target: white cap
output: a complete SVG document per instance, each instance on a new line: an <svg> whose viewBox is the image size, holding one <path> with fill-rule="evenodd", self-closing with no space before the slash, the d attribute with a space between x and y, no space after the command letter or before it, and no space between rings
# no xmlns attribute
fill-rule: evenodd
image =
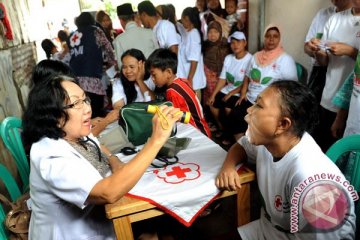
<svg viewBox="0 0 360 240"><path fill-rule="evenodd" d="M236 31L228 37L228 43L231 43L231 39L233 38L237 40L245 40L246 42L246 38L243 32L237 31Z"/></svg>

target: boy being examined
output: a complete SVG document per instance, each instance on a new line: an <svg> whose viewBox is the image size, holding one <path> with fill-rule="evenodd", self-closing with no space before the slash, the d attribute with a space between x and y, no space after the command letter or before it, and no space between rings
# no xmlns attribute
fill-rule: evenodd
<svg viewBox="0 0 360 240"><path fill-rule="evenodd" d="M208 126L205 120L200 102L197 97L195 92L190 86L188 80L179 78L176 76L177 70L177 55L169 50L167 49L157 49L151 54L146 62L146 66L150 71L151 76L156 86L161 87L166 86L166 100L173 103L174 107L178 108L182 111L191 113L190 124L201 131L201 132L211 138L211 134Z"/></svg>

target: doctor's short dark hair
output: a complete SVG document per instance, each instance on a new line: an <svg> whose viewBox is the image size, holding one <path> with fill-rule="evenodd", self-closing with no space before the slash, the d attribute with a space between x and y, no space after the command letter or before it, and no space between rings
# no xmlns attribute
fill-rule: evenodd
<svg viewBox="0 0 360 240"><path fill-rule="evenodd" d="M70 99L66 91L61 84L64 81L71 81L76 83L75 79L69 76L63 75L54 75L47 81L43 81L35 85L31 90L29 94L25 110L22 118L23 124L23 135L24 143L27 147L45 137L56 139L62 138L66 135L62 128L70 117L64 108L64 103Z"/></svg>
<svg viewBox="0 0 360 240"><path fill-rule="evenodd" d="M277 89L279 93L280 97L280 106L282 115L291 118L292 124L291 131L300 138L306 130L310 134L318 123L318 105L315 97L311 90L306 86L299 82L295 81L287 80L278 81L271 83L269 87Z"/></svg>
<svg viewBox="0 0 360 240"><path fill-rule="evenodd" d="M157 49L149 56L147 61L146 62L146 68L150 70L150 68L158 68L162 70L163 71L165 71L165 69L170 68L175 75L177 72L177 65L178 63L176 54L168 49L158 48L160 49Z"/></svg>

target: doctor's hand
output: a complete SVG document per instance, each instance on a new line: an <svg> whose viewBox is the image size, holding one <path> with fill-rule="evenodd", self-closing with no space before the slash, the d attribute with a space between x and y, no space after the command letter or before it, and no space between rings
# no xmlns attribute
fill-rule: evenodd
<svg viewBox="0 0 360 240"><path fill-rule="evenodd" d="M241 188L241 185L239 176L235 168L233 167L223 167L220 172L216 178L215 183L218 188L224 190L232 191L236 191L237 189Z"/></svg>
<svg viewBox="0 0 360 240"><path fill-rule="evenodd" d="M151 138L157 142L157 143L164 144L167 140L169 137L176 122L180 120L182 116L182 112L177 108L166 106L160 106L158 111L154 113L154 116L152 122L153 123L152 132Z"/></svg>

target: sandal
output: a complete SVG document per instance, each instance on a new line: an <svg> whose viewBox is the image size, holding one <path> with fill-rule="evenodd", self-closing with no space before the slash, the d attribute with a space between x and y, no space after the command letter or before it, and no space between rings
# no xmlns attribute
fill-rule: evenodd
<svg viewBox="0 0 360 240"><path fill-rule="evenodd" d="M222 144L228 146L226 145L231 145L232 143L232 141L228 139L223 139L221 142Z"/></svg>
<svg viewBox="0 0 360 240"><path fill-rule="evenodd" d="M216 132L218 129L216 125L210 122L208 125L211 132Z"/></svg>
<svg viewBox="0 0 360 240"><path fill-rule="evenodd" d="M214 135L216 138L222 138L223 137L223 133L220 131L216 131Z"/></svg>

